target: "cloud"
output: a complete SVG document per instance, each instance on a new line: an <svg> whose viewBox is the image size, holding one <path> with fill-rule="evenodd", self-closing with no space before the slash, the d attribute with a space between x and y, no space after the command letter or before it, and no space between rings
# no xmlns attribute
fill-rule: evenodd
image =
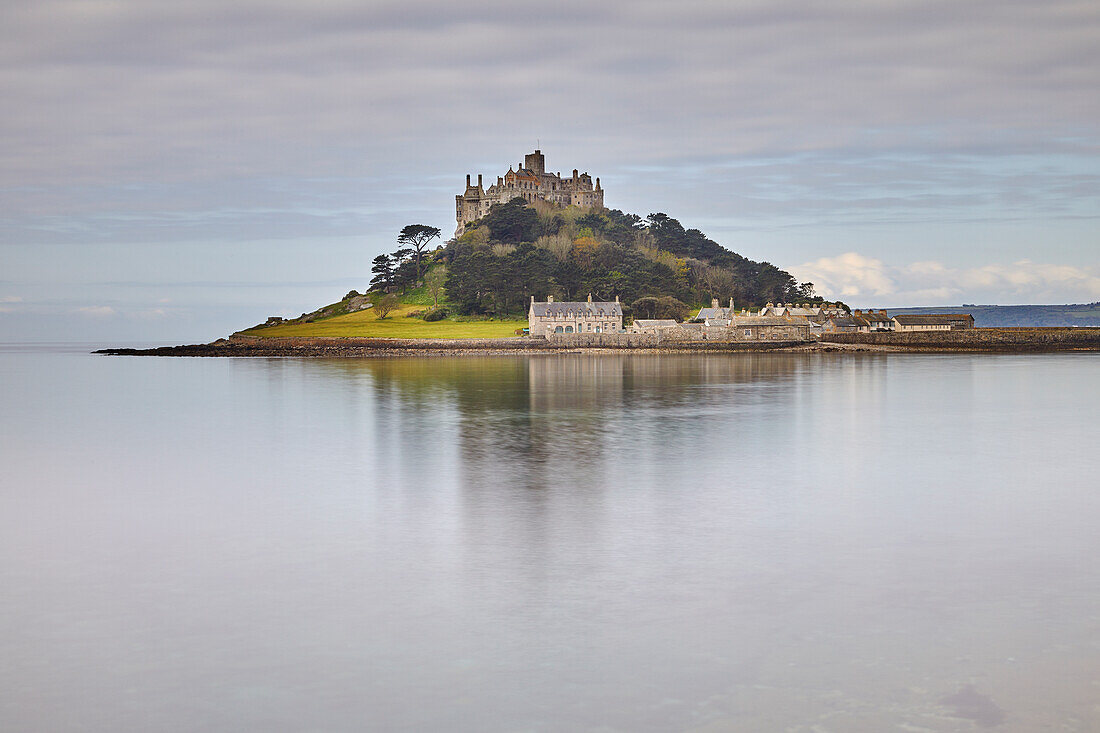
<svg viewBox="0 0 1100 733"><path fill-rule="evenodd" d="M8 2L0 16L0 269L6 281L42 299L66 297L65 316L79 303L112 303L125 321L138 309L118 288L74 290L105 279L156 281L181 270L202 281L239 267L255 242L282 239L287 245L251 258L265 281L324 280L369 271L370 257L393 248L394 234L410 221L452 227L454 198L466 173L500 175L540 138L552 170L586 169L602 178L609 206L640 214L663 210L745 255L784 265L850 249L871 254L882 262L817 263L816 283L874 299L900 293L929 298L1006 288L995 301L1026 293L1091 292L1089 282L1017 267L958 275L958 267L993 260L1093 264L1100 216L1100 4L1083 0L1005 0L799 3L791 1L636 0L454 3L435 0L292 2L285 0L126 0ZM214 301L207 296L173 299L174 308L197 308ZM951 274L920 273L919 260L936 262ZM340 237L358 239L358 252L332 246Z"/></svg>
<svg viewBox="0 0 1100 733"><path fill-rule="evenodd" d="M118 313L112 306L84 306L76 308L74 312L86 316L96 318L101 318L112 317Z"/></svg>
<svg viewBox="0 0 1100 733"><path fill-rule="evenodd" d="M849 251L838 256L821 258L790 269L800 280L813 282L818 293L827 298L838 298L859 305L883 305L885 301L898 306L915 305L945 305L966 302L1038 303L1090 302L1100 298L1100 270L1019 260L1010 264L998 263L969 268L952 268L935 261L923 261L902 265L889 265L882 260Z"/></svg>
<svg viewBox="0 0 1100 733"><path fill-rule="evenodd" d="M0 296L0 303L8 304L13 303L20 303L24 300L19 296L8 295Z"/></svg>

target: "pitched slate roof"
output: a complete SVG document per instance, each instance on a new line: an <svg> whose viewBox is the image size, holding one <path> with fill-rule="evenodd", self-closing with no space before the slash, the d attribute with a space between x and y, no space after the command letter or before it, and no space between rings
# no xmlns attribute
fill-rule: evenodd
<svg viewBox="0 0 1100 733"><path fill-rule="evenodd" d="M621 303L615 302L593 302L581 301L579 302L534 302L531 306L531 314L535 317L575 317L579 315L583 317L614 317L622 315Z"/></svg>
<svg viewBox="0 0 1100 733"><path fill-rule="evenodd" d="M699 312L692 320L720 319L724 320L728 320L732 314L730 308L716 307L718 308L708 307L703 307Z"/></svg>

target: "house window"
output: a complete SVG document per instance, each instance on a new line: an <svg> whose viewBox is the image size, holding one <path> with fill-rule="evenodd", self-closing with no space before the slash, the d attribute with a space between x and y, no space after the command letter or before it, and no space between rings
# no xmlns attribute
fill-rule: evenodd
<svg viewBox="0 0 1100 733"><path fill-rule="evenodd" d="M559 325L555 329L555 333L563 333L563 327Z"/></svg>
<svg viewBox="0 0 1100 733"><path fill-rule="evenodd" d="M747 337L751 337L752 334L751 329L745 329L744 332L744 336Z"/></svg>
<svg viewBox="0 0 1100 733"><path fill-rule="evenodd" d="M574 331L573 326L570 325L565 327L565 333L573 333Z"/></svg>

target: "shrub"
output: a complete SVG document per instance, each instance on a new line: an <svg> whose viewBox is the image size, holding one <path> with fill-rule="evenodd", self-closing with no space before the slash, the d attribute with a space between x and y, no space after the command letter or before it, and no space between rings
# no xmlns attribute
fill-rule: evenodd
<svg viewBox="0 0 1100 733"><path fill-rule="evenodd" d="M430 310L423 316L423 320L429 322L433 322L442 320L448 316L447 312L445 308L435 308Z"/></svg>

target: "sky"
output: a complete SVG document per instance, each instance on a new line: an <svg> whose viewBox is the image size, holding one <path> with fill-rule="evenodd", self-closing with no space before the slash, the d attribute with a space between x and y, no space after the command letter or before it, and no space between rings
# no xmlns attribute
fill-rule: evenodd
<svg viewBox="0 0 1100 733"><path fill-rule="evenodd" d="M1094 302L1100 293L1100 2L1027 0L786 2L560 0L553 2L322 1L0 0L0 341L205 342L276 315L295 316L367 287L372 257L393 248L401 226L420 222L454 232L454 200L468 173L494 180L538 145L552 171L579 169L600 177L607 206L642 215L662 211L745 256L774 263L852 307Z"/></svg>

